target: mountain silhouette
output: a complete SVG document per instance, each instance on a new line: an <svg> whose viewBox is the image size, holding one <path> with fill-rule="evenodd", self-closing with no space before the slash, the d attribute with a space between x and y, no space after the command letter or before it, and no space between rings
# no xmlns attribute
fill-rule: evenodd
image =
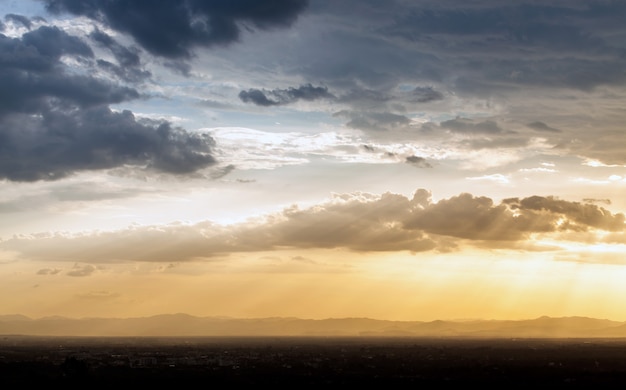
<svg viewBox="0 0 626 390"><path fill-rule="evenodd" d="M59 336L267 336L300 336L419 337L532 338L611 337L626 337L626 323L612 320L583 317L542 317L526 320L416 321L394 321L365 318L351 318L305 319L286 317L250 318L198 317L182 313L131 318L70 318L54 316L35 319L18 314L0 315L0 334L8 335Z"/></svg>

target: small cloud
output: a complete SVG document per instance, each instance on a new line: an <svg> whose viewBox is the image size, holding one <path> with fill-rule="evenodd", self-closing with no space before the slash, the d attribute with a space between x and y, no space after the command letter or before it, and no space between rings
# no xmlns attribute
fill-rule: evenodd
<svg viewBox="0 0 626 390"><path fill-rule="evenodd" d="M592 167L626 167L626 166L622 165L612 164L606 164L598 160L587 160L582 164L584 165Z"/></svg>
<svg viewBox="0 0 626 390"><path fill-rule="evenodd" d="M537 168L523 168L518 170L521 172L537 172L550 173L554 173L558 172L557 170L549 168L539 167L535 167Z"/></svg>
<svg viewBox="0 0 626 390"><path fill-rule="evenodd" d="M440 100L444 98L442 93L436 90L431 87L416 87L413 91L410 100L412 102L423 103Z"/></svg>
<svg viewBox="0 0 626 390"><path fill-rule="evenodd" d="M419 168L432 168L431 164L427 162L425 158L413 155L406 157L405 162L406 160L406 163L410 164Z"/></svg>
<svg viewBox="0 0 626 390"><path fill-rule="evenodd" d="M92 265L79 266L77 263L72 269L72 270L67 273L68 276L81 277L89 276L98 269Z"/></svg>
<svg viewBox="0 0 626 390"><path fill-rule="evenodd" d="M213 179L218 179L223 177L227 175L235 169L235 165L230 164L229 165L222 167L217 168L210 173L210 177Z"/></svg>
<svg viewBox="0 0 626 390"><path fill-rule="evenodd" d="M81 299L94 300L106 300L118 297L119 295L120 294L110 292L108 291L101 290L99 291L92 291L85 293L81 294L77 294L76 296Z"/></svg>
<svg viewBox="0 0 626 390"><path fill-rule="evenodd" d="M487 175L475 177L466 177L467 180L475 180L486 181L490 181L501 184L506 184L510 183L509 177L501 174L493 174L491 175Z"/></svg>
<svg viewBox="0 0 626 390"><path fill-rule="evenodd" d="M255 89L251 89L239 92L239 98L246 103L252 103L261 106L272 106L289 104L301 100L311 101L326 98L335 98L331 93L329 93L327 87L316 87L310 84L306 84L296 88L291 87L287 89L277 89L266 91Z"/></svg>
<svg viewBox="0 0 626 390"><path fill-rule="evenodd" d="M308 258L301 256L295 256L290 259L293 261L305 263L311 264L315 264L315 261L312 260Z"/></svg>
<svg viewBox="0 0 626 390"><path fill-rule="evenodd" d="M536 122L528 123L527 126L537 131L546 132L561 132L561 130L552 127L547 125L546 123L539 121L534 121Z"/></svg>
<svg viewBox="0 0 626 390"><path fill-rule="evenodd" d="M41 269L35 274L40 275L53 275L58 274L61 270L62 269L57 269L43 268L45 269Z"/></svg>

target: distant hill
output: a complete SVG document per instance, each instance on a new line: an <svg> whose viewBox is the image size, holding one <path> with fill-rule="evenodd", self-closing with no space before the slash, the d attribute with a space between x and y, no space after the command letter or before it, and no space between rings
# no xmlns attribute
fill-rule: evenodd
<svg viewBox="0 0 626 390"><path fill-rule="evenodd" d="M485 338L573 338L626 337L626 323L608 320L583 317L562 317L558 318L544 317L526 320L427 321L389 321L364 318L334 318L318 320L293 318L255 318L251 319L210 317L197 317L185 314L166 314L147 317L129 318L81 318L47 317L34 319L21 315L0 315L0 335L64 336L266 336L364 336L381 337L462 337Z"/></svg>

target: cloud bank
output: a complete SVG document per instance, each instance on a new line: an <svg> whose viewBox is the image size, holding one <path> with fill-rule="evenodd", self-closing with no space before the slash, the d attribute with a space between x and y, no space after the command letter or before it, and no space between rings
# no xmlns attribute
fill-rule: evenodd
<svg viewBox="0 0 626 390"><path fill-rule="evenodd" d="M497 204L491 198L463 193L434 203L428 190L418 189L411 198L399 194L387 193L378 196L365 193L337 195L332 201L304 209L294 206L263 218L232 225L222 225L206 222L190 225L178 223L162 226L135 227L125 230L71 236L62 234L16 237L0 243L0 249L17 252L26 258L46 260L62 260L86 262L139 261L167 262L214 258L232 253L287 249L341 248L353 251L403 251L416 252L433 251L446 252L460 250L468 245L480 248L539 249L533 247L533 239L548 238L556 242L609 243L626 244L626 220L624 214L611 212L594 204L568 201L552 197L536 196L506 199ZM596 233L610 235L610 240Z"/></svg>

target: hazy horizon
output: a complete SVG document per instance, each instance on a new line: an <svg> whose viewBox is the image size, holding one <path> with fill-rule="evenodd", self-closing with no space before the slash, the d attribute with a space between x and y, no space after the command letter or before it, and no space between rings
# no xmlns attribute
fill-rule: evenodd
<svg viewBox="0 0 626 390"><path fill-rule="evenodd" d="M76 319L56 316L33 319L19 315L0 316L0 335L8 336L71 337L272 337L312 337L417 338L474 338L479 339L542 338L565 338L626 339L626 322L622 322L584 317L569 317L553 318L544 316L536 319L518 320L450 320L420 321L394 321L365 318L346 318L304 319L292 317L245 318L211 317L198 317L180 313L141 317L119 318L101 318L96 317Z"/></svg>
<svg viewBox="0 0 626 390"><path fill-rule="evenodd" d="M151 2L116 1L26 0L0 2L0 259L0 313L75 318L134 318L181 312L198 317L267 318L366 318L397 321L427 321L465 319L508 320L578 317L626 321L626 109L626 3L613 1L559 0L546 4L535 1L376 1L288 0L211 2L196 0Z"/></svg>

